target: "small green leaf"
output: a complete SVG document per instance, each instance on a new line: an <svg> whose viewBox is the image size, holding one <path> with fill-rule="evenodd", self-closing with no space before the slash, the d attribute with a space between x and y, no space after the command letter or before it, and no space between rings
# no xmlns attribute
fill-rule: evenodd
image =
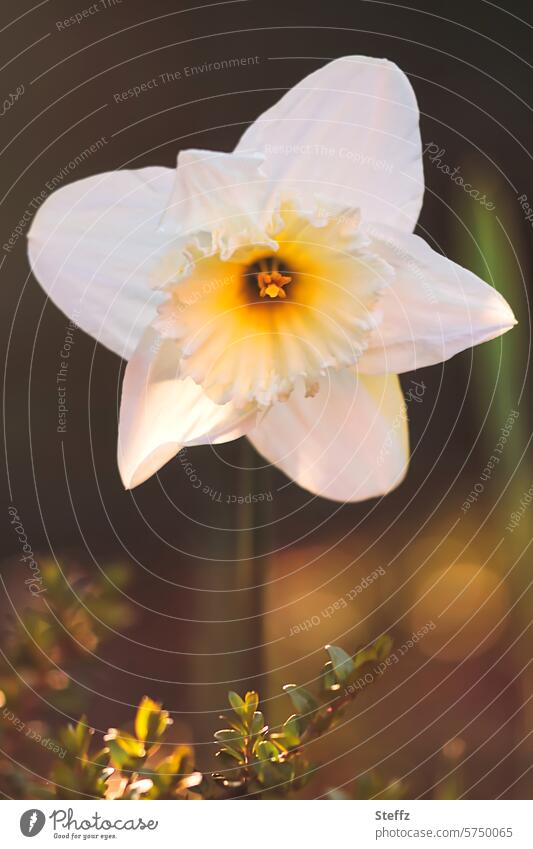
<svg viewBox="0 0 533 849"><path fill-rule="evenodd" d="M237 742L239 746L243 745L243 740L242 735L240 735L232 729L222 729L215 732L214 736L217 741L224 743L230 743L234 746Z"/></svg>
<svg viewBox="0 0 533 849"><path fill-rule="evenodd" d="M274 744L269 741L264 740L260 740L255 747L255 754L259 760L272 760L277 761L279 758L279 751Z"/></svg>
<svg viewBox="0 0 533 849"><path fill-rule="evenodd" d="M230 691L228 694L228 700L231 706L242 722L247 718L247 707L245 703L241 697L234 691Z"/></svg>
<svg viewBox="0 0 533 849"><path fill-rule="evenodd" d="M279 762L273 762L270 760L264 760L253 765L254 770L260 783L267 788L272 787L275 794L284 796L290 791L292 782L294 778L294 768L293 764L287 761Z"/></svg>
<svg viewBox="0 0 533 849"><path fill-rule="evenodd" d="M250 728L250 735L255 736L267 730L269 726L266 726L263 714L259 711L256 711L253 716Z"/></svg>
<svg viewBox="0 0 533 849"><path fill-rule="evenodd" d="M91 738L93 734L93 730L88 727L86 717L82 716L75 726L70 723L60 732L60 738L70 756L81 758L85 757L89 748Z"/></svg>
<svg viewBox="0 0 533 849"><path fill-rule="evenodd" d="M168 712L163 710L161 704L155 702L145 695L139 705L135 719L135 732L138 739L143 742L154 743L158 742L170 722Z"/></svg>
<svg viewBox="0 0 533 849"><path fill-rule="evenodd" d="M111 734L106 735L105 739L113 765L120 769L135 769L146 756L146 751L142 743L133 737L122 732L118 734L115 729L111 729Z"/></svg>
<svg viewBox="0 0 533 849"><path fill-rule="evenodd" d="M319 706L313 696L305 689L294 684L288 684L284 685L283 689L290 697L295 710L300 716L307 716L315 712Z"/></svg>
<svg viewBox="0 0 533 849"><path fill-rule="evenodd" d="M332 669L338 681L342 683L347 680L350 675L354 670L354 663L352 659L342 648L331 645L326 645L325 648L328 652L332 663Z"/></svg>
<svg viewBox="0 0 533 849"><path fill-rule="evenodd" d="M158 763L156 767L152 770L143 770L144 775L152 780L154 787L154 791L150 793L150 798L166 797L178 788L185 777L191 774L194 768L193 751L187 746L182 745L175 748L172 753Z"/></svg>
<svg viewBox="0 0 533 849"><path fill-rule="evenodd" d="M227 751L240 759L245 749L245 741L242 736L231 729L222 729L214 733L215 739L222 744Z"/></svg>
<svg viewBox="0 0 533 849"><path fill-rule="evenodd" d="M244 762L244 756L233 750L226 748L224 748L215 753L215 756L221 765L221 769L224 771L237 768L237 764L241 766Z"/></svg>
<svg viewBox="0 0 533 849"><path fill-rule="evenodd" d="M242 709L245 707L245 703L241 697L237 693L233 691L228 691L228 699L231 706L236 710Z"/></svg>
<svg viewBox="0 0 533 849"><path fill-rule="evenodd" d="M288 752L290 748L285 737L282 733L272 733L269 737L270 741L275 744L275 745L280 752L284 754Z"/></svg>
<svg viewBox="0 0 533 849"><path fill-rule="evenodd" d="M327 693L331 692L333 690L338 690L340 687L335 674L333 671L333 665L331 661L327 661L322 670L321 677L321 682L323 690Z"/></svg>
<svg viewBox="0 0 533 849"><path fill-rule="evenodd" d="M259 702L259 697L256 691L248 691L245 696L245 704L248 717L251 719L258 708Z"/></svg>
<svg viewBox="0 0 533 849"><path fill-rule="evenodd" d="M388 634L384 634L375 641L374 646L375 651L377 660L380 661L385 660L390 654L392 649L393 643L392 639Z"/></svg>
<svg viewBox="0 0 533 849"><path fill-rule="evenodd" d="M392 639L387 635L382 635L371 645L364 649L358 651L354 659L354 669L360 669L366 663L373 663L381 661L387 658L390 653L392 646Z"/></svg>
<svg viewBox="0 0 533 849"><path fill-rule="evenodd" d="M99 750L96 754L91 757L91 762L95 765L101 767L107 767L109 760L109 752L107 748Z"/></svg>
<svg viewBox="0 0 533 849"><path fill-rule="evenodd" d="M232 716L222 715L219 718L225 722L228 726L236 731L239 735L243 736L247 736L248 731L244 724L237 718L233 718Z"/></svg>
<svg viewBox="0 0 533 849"><path fill-rule="evenodd" d="M283 735L288 746L292 748L300 744L300 731L298 718L296 715L292 715L284 722L282 729Z"/></svg>

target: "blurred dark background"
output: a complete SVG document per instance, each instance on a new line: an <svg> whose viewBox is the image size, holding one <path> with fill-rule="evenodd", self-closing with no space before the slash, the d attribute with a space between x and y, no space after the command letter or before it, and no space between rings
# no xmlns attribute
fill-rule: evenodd
<svg viewBox="0 0 533 849"><path fill-rule="evenodd" d="M245 128L300 78L335 57L352 53L388 57L410 76L419 101L423 142L443 149L442 159L496 205L490 212L425 157L427 191L418 231L452 258L476 271L507 296L521 324L504 338L403 379L425 381L423 402L409 405L413 458L408 478L401 488L381 501L342 506L310 497L273 469L243 470L263 463L243 441L189 452L197 476L222 498L212 498L191 486L178 460L131 494L123 491L116 467L117 410L124 362L76 330L69 374L67 433L57 434L56 374L69 321L48 301L30 273L22 237L11 251L0 250L4 436L1 615L4 622L17 617L30 599L22 578L19 543L6 510L14 504L37 558L59 562L67 583L79 569L131 610L127 623L115 626L76 682L83 708L97 729L122 722L145 691L171 709L180 734L196 742L202 766L228 689L258 688L273 723L286 713L281 684L312 682L321 665L323 643L334 642L352 650L387 630L400 645L418 628L433 619L437 629L362 696L346 724L317 746L316 758L327 762L307 791L314 797L371 769L406 780L410 796L438 795L450 770L467 797L528 797L531 793L531 597L528 593L532 510L512 533L505 529L531 483L528 292L531 288L531 221L527 221L518 197L533 194L531 159L531 4L413 0L408 4L354 0L197 3L121 0L65 30L55 24L90 4L52 1L35 6L27 0L4 0L0 14L2 100L24 86L24 93L1 115L1 244L54 177L75 156L102 136L106 142L64 179L64 183L110 169L174 164L178 150L191 146L231 151ZM461 508L481 476L512 410L517 412L500 462L467 512ZM183 77L123 103L113 95L162 73L178 71ZM380 565L386 573L333 616L318 615ZM184 76L184 68L247 55L260 57L256 65ZM128 588L109 585L108 566L119 562L130 567ZM270 492L272 500L236 509L226 496ZM46 715L53 726L54 707L37 699L25 721ZM316 614L320 623L291 637L291 628ZM450 768L447 742L459 739Z"/></svg>

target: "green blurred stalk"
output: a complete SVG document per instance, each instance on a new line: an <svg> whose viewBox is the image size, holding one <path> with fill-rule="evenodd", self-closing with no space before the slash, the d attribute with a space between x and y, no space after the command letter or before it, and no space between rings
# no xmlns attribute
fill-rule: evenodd
<svg viewBox="0 0 533 849"><path fill-rule="evenodd" d="M520 599L507 619L508 634L518 637L530 623L532 615L532 595L527 593L530 579L530 543L533 505L529 507L512 533L506 530L511 514L519 508L521 499L533 482L530 459L531 420L530 403L527 385L522 389L528 370L528 338L529 324L524 289L530 276L524 260L525 252L521 235L524 225L518 199L510 186L503 182L498 185L485 174L468 164L463 171L497 205L494 211L488 211L476 201L465 197L462 219L466 227L458 245L457 258L498 290L510 304L519 323L501 338L477 347L472 378L479 416L476 426L480 425L489 405L489 391L495 393L483 432L483 448L488 459L511 410L518 410L520 414L515 422L492 483L494 502L505 491L496 510L483 530L483 534L493 534L493 541L503 536L504 542L497 560L503 573L513 567L506 584L511 591L511 602ZM528 633L516 643L510 658L509 676L525 669L532 658ZM526 740L530 718L525 711L516 717L516 735ZM522 748L516 756L517 774L530 762L531 745ZM522 674L520 680L523 694L517 697L526 704L531 682Z"/></svg>
<svg viewBox="0 0 533 849"><path fill-rule="evenodd" d="M232 530L211 531L206 539L211 559L198 566L203 592L197 593L194 602L194 618L206 622L205 626L194 626L199 636L195 643L195 650L198 654L192 661L190 680L204 683L191 686L188 708L198 712L193 722L197 740L208 741L218 726L218 714L227 704L227 692L232 689L242 694L251 689L265 689L260 685L264 674L263 632L263 585L268 578L268 551L273 548L271 524L272 506L270 502L219 505L223 508L213 515L221 526ZM253 448L244 437L238 445L237 470L227 476L226 492L239 496L266 490L271 482L268 470L254 471L255 459ZM199 765L204 768L210 762L207 747L201 746L199 753ZM254 529L259 524L267 527Z"/></svg>
<svg viewBox="0 0 533 849"><path fill-rule="evenodd" d="M507 183L498 185L473 165L467 164L463 170L472 179L472 185L482 187L488 198L495 201L496 208L491 212L475 200L465 197L462 212L463 227L456 254L458 260L497 289L511 305L519 322L517 326L503 336L476 348L472 387L480 417L488 412L484 432L484 448L490 454L511 411L518 410L520 414L515 422L498 467L498 481L503 485L515 473L505 501L512 506L519 501L524 489L532 483L525 476L526 467L522 456L530 431L530 415L524 400L519 401L528 359L528 321L520 312L524 302L522 273L526 277L527 271L523 265L521 274L519 259L524 255L520 234L521 221L519 203Z"/></svg>

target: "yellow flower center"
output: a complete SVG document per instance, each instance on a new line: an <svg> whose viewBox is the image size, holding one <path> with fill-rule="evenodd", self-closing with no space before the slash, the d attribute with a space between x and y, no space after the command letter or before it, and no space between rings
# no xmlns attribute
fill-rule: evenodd
<svg viewBox="0 0 533 849"><path fill-rule="evenodd" d="M156 327L164 336L176 339L182 377L192 377L217 404L233 401L239 406L255 403L264 408L288 398L298 382L302 382L308 396L316 392L319 377L329 368L340 369L354 365L365 349L367 335L376 323L375 310L382 289L390 278L391 271L385 263L369 251L366 237L360 233L358 217L335 217L316 224L290 204L280 209L281 225L273 232L278 246L270 251L263 245L245 244L233 253L229 261L203 248L199 239L187 245L179 277L168 286L169 299L160 305ZM175 255L170 254L167 261L170 270L177 265Z"/></svg>
<svg viewBox="0 0 533 849"><path fill-rule="evenodd" d="M273 270L272 272L262 271L257 274L257 282L259 289L259 294L262 298L266 296L272 299L277 298L286 299L286 293L283 288L292 280L291 276L282 274L277 270Z"/></svg>

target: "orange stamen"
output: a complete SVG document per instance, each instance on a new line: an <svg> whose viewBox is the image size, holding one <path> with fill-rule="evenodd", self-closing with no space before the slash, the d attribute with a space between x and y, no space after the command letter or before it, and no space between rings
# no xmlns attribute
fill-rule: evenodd
<svg viewBox="0 0 533 849"><path fill-rule="evenodd" d="M265 297L267 294L271 299L278 298L282 299L286 298L286 293L284 290L284 286L291 282L292 278L287 275L283 275L277 271L267 272L262 270L257 276L260 297Z"/></svg>

